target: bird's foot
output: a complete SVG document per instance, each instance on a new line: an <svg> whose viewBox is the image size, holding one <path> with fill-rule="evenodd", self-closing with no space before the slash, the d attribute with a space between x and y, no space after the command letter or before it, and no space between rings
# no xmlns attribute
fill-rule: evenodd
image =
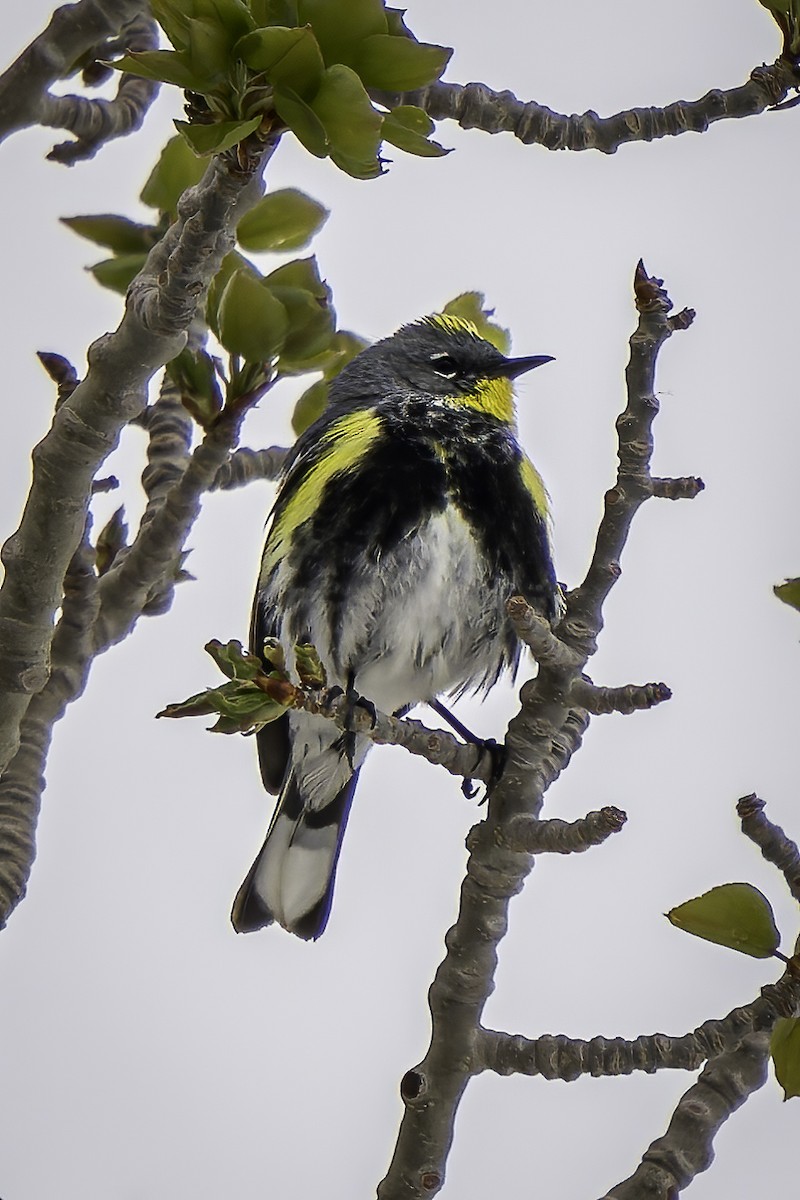
<svg viewBox="0 0 800 1200"><path fill-rule="evenodd" d="M491 770L489 779L486 783L484 795L480 803L485 803L494 788L502 776L506 758L506 746L493 739L480 740L476 738L472 743L479 751L478 763L481 763L485 754L490 757ZM478 788L471 778L465 778L462 782L462 792L467 799L472 799L478 794Z"/></svg>
<svg viewBox="0 0 800 1200"><path fill-rule="evenodd" d="M328 702L342 695L346 696L346 704L344 708L344 716L345 730L341 738L342 749L347 759L348 764L351 770L355 770L354 759L356 744L357 729L356 724L356 710L361 708L369 715L372 729L376 726L377 718L376 706L368 699L360 695L355 689L352 678L349 678L346 690L337 685L328 689L326 697Z"/></svg>

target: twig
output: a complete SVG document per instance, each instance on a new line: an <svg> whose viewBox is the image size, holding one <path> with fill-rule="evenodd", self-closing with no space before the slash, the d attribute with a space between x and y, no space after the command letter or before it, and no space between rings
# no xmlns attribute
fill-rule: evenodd
<svg viewBox="0 0 800 1200"><path fill-rule="evenodd" d="M22 53L0 78L0 141L15 131L35 124L48 123L44 118L54 99L47 91L51 84L70 73L85 54L107 42L125 26L141 20L144 6L141 0L81 0L75 4L62 6L56 10L48 26ZM149 87L132 92L126 88L125 97L139 108L153 89ZM63 118L65 110L56 106L55 113ZM56 123L63 128L63 120Z"/></svg>
<svg viewBox="0 0 800 1200"><path fill-rule="evenodd" d="M795 842L789 838L782 828L772 823L764 813L765 803L755 793L739 799L737 806L737 811L740 818L743 833L759 847L765 860L777 866L783 874L787 885L793 898L800 902L800 852Z"/></svg>
<svg viewBox="0 0 800 1200"><path fill-rule="evenodd" d="M91 99L77 95L55 96L48 92L43 94L37 123L50 127L69 130L76 138L54 146L47 156L48 160L70 166L93 157L106 142L128 134L140 128L148 109L155 99L160 85L156 82L125 73L119 75L116 96L110 101L100 98ZM157 25L148 16L141 14L125 28L122 49L134 52L158 49Z"/></svg>
<svg viewBox="0 0 800 1200"><path fill-rule="evenodd" d="M509 132L526 144L538 144L549 150L596 150L610 155L623 144L636 141L648 141L689 132L705 132L712 123L725 119L753 116L779 104L800 82L798 67L781 56L775 63L754 68L746 84L729 90L714 89L695 101L679 101L662 108L632 108L602 119L591 110L581 115L560 114L537 102L522 102L510 91L497 92L480 83L457 84L439 82L421 90L398 95L376 93L375 98L391 107L401 104L414 104L424 109L431 118L456 120L463 129L479 129L490 134Z"/></svg>
<svg viewBox="0 0 800 1200"><path fill-rule="evenodd" d="M560 854L579 853L601 844L615 833L620 832L627 820L627 816L623 811L611 806L607 806L571 823L557 818L543 820L524 814L509 818L502 830L502 842L510 849L531 854L551 852Z"/></svg>
<svg viewBox="0 0 800 1200"><path fill-rule="evenodd" d="M406 1106L392 1162L377 1192L380 1200L417 1200L434 1195L442 1187L457 1107L476 1065L474 1053L484 1005L492 990L499 943L506 931L510 898L520 890L535 861L525 850L510 849L507 834L516 818L538 818L546 791L577 750L589 718L585 708L571 705L572 686L595 647L602 620L603 603L619 572L619 560L634 514L652 491L649 472L651 428L658 407L653 391L655 364L659 349L674 328L669 319L670 302L659 281L649 278L639 263L634 286L640 322L631 339L631 361L627 372L628 404L618 423L620 467L616 486L606 498L606 512L598 533L593 561L584 584L567 599L567 610L554 639L536 621L530 622L532 642L548 663L521 690L522 710L509 725L503 774L490 793L488 818L469 833L470 852L457 921L446 936L447 952L428 993L433 1030L424 1062L406 1075L401 1092ZM682 317L682 328L691 319L688 313ZM565 643L567 654L554 643Z"/></svg>
<svg viewBox="0 0 800 1200"><path fill-rule="evenodd" d="M275 481L279 475L288 450L282 447L271 447L259 450L244 448L237 450L219 470L210 490L231 490L248 484L256 480Z"/></svg>

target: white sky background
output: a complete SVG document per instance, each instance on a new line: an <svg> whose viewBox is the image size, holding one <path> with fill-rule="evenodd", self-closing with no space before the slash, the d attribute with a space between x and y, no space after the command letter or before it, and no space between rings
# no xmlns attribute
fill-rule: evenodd
<svg viewBox="0 0 800 1200"><path fill-rule="evenodd" d="M738 831L736 798L758 790L772 818L798 837L796 705L800 619L771 596L771 584L798 572L797 223L799 111L717 123L710 132L600 154L557 154L440 123L438 138L457 152L438 162L397 155L388 177L362 184L284 143L269 169L268 186L301 185L333 210L314 248L333 290L342 326L376 338L469 288L482 289L514 336L515 353L552 353L558 361L520 384L521 436L554 495L559 576L572 586L583 576L615 458L614 431L634 317L630 280L638 257L698 319L660 353L654 471L703 476L708 490L694 502L650 501L635 521L592 675L603 685L665 679L675 698L655 712L595 719L579 756L548 796L545 815L572 818L607 803L627 810L625 832L584 856L542 858L514 908L486 1024L516 1032L619 1036L683 1032L754 997L781 969L681 935L661 915L718 882L748 879L770 895L789 952L798 922L780 877ZM55 731L30 891L3 934L0 1003L0 1194L4 1200L234 1200L251 1196L370 1197L388 1162L401 1113L398 1079L423 1056L430 1035L426 993L456 909L468 828L482 813L450 776L395 749L375 750L363 774L343 853L332 920L321 942L307 945L277 929L237 938L227 921L232 898L262 839L271 803L260 791L252 742L207 735L201 722L154 722L159 708L217 681L203 642L245 636L270 488L260 485L208 499L190 542L195 583L181 585L171 614L148 621L95 665L87 694ZM743 82L753 66L778 54L778 31L755 0L574 1L568 6L496 0L493 7L409 0L408 22L420 38L457 47L447 79L484 81L565 112L663 104ZM50 421L55 392L33 356L38 348L65 353L82 372L86 345L118 322L122 304L80 269L104 255L57 224L58 216L105 211L147 217L135 198L180 106L178 93L166 89L139 135L109 145L94 162L68 170L43 160L58 131L23 131L4 145L2 537L15 529L27 485L30 450ZM445 1197L595 1197L630 1173L693 1077L668 1074L566 1084L484 1076L471 1083L459 1114ZM764 1194L795 1178L799 1100L785 1106L773 1080L718 1135L716 1164L691 1187L693 1200ZM287 440L295 390L288 385L248 418L244 441L254 447ZM117 473L131 517L139 511L143 435L132 430L101 474ZM505 684L483 705L459 706L463 719L498 738L515 708L515 689ZM5 14L7 54L15 54L46 22L50 6L33 0ZM120 495L97 499L98 528Z"/></svg>

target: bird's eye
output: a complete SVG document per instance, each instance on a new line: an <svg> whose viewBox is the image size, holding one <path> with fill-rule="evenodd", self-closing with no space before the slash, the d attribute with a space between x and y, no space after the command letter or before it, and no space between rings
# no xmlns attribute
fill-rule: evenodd
<svg viewBox="0 0 800 1200"><path fill-rule="evenodd" d="M460 371L455 361L448 354L440 354L432 357L431 364L436 373L446 378L451 379L455 378Z"/></svg>

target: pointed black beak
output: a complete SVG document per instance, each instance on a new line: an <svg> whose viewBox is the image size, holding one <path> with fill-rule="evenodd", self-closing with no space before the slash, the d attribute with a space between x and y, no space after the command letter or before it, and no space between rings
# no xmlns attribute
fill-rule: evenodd
<svg viewBox="0 0 800 1200"><path fill-rule="evenodd" d="M515 379L522 374L534 368L555 360L552 356L540 355L535 356L507 359L498 367L497 376L511 379Z"/></svg>

